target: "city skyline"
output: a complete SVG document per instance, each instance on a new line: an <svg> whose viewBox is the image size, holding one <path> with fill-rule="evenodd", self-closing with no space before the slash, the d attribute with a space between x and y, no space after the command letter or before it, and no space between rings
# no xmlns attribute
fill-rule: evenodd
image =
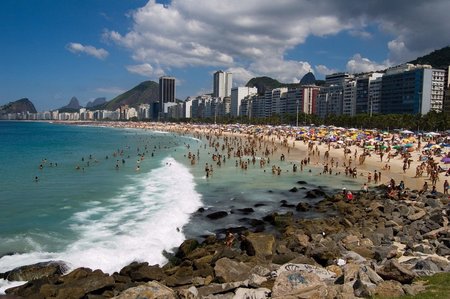
<svg viewBox="0 0 450 299"><path fill-rule="evenodd" d="M213 73L219 69L233 73L233 86L241 86L252 77L267 75L285 83L297 82L310 70L320 79L333 72L346 71L351 73L384 69L413 59L449 44L445 38L450 30L450 24L440 21L450 9L450 3L443 1L392 1L386 4L375 1L358 2L350 0L337 3L333 1L294 1L284 0L281 4L268 1L147 1L141 0L119 1L43 1L5 0L0 3L0 24L6 29L2 37L2 54L0 58L0 105L26 97L34 103L39 111L61 107L67 104L72 96L76 96L82 105L98 97L105 97L109 100L143 81L152 80L156 82L163 75L176 77L177 99L213 92Z"/></svg>

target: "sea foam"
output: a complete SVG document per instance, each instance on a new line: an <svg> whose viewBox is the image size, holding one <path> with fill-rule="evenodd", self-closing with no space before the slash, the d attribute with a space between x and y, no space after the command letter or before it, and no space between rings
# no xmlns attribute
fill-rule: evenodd
<svg viewBox="0 0 450 299"><path fill-rule="evenodd" d="M190 215L202 205L201 196L195 189L194 178L186 167L169 157L163 160L160 167L149 172L135 176L134 182L121 190L120 194L110 199L108 203L100 206L93 202L86 204L86 210L77 213L67 220L67 224L79 236L61 252L49 252L35 251L27 253L5 256L0 259L0 272L8 271L18 266L51 260L62 260L68 263L70 268L87 267L94 269L100 269L107 273L112 273L134 261L145 261L151 264L164 264L166 260L162 253L180 245L185 238L182 228L189 221Z"/></svg>

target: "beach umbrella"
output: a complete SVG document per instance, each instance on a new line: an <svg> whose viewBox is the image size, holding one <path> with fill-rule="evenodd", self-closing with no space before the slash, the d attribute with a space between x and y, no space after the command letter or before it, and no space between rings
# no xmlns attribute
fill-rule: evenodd
<svg viewBox="0 0 450 299"><path fill-rule="evenodd" d="M403 146L407 148L413 147L413 144L409 143L408 143Z"/></svg>
<svg viewBox="0 0 450 299"><path fill-rule="evenodd" d="M415 133L409 130L403 130L399 132L402 134L412 134Z"/></svg>
<svg viewBox="0 0 450 299"><path fill-rule="evenodd" d="M400 149L403 147L399 145L396 145L392 147L395 149Z"/></svg>

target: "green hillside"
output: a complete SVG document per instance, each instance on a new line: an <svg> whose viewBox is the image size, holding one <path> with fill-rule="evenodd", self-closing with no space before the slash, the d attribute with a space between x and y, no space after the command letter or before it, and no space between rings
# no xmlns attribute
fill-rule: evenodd
<svg viewBox="0 0 450 299"><path fill-rule="evenodd" d="M437 50L434 51L429 54L426 55L409 62L409 63L416 64L428 64L432 66L434 68L443 69L447 68L450 64L450 46L448 46L441 49Z"/></svg>
<svg viewBox="0 0 450 299"><path fill-rule="evenodd" d="M141 104L149 104L158 101L159 97L159 84L153 81L144 81L130 90L116 97L110 101L106 103L96 107L92 107L92 109L99 109L114 110L118 108L123 105L128 105L131 107L137 108Z"/></svg>

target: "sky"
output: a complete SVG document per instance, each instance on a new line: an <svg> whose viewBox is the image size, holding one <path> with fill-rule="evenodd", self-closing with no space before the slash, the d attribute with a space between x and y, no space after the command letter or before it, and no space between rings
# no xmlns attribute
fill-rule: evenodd
<svg viewBox="0 0 450 299"><path fill-rule="evenodd" d="M159 76L166 75L176 77L176 96L180 99L212 92L212 74L218 70L233 72L233 86L244 86L249 79L258 76L268 76L285 83L298 82L309 70L320 80L330 73L339 72L355 73L380 70L406 62L440 48L450 45L450 24L447 20L450 12L450 1L446 0L364 0L163 0L0 0L0 105L26 97L34 103L38 111L61 108L75 95L82 106L100 96L109 100L146 80L158 81Z"/></svg>

